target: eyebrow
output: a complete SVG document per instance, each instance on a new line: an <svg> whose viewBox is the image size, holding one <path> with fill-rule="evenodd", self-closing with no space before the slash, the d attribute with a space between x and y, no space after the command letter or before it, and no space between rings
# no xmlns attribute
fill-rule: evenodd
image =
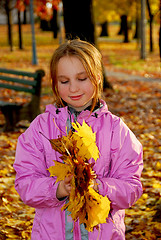
<svg viewBox="0 0 161 240"><path fill-rule="evenodd" d="M88 74L86 73L88 72L84 71L79 73L76 75Z"/></svg>
<svg viewBox="0 0 161 240"><path fill-rule="evenodd" d="M87 74L87 72L85 71L81 72L80 72L76 74L76 76L83 75L83 74ZM68 79L69 78L65 75L59 75L58 78L61 78L59 79L64 78Z"/></svg>
<svg viewBox="0 0 161 240"><path fill-rule="evenodd" d="M68 77L64 75L60 75L56 78L60 79L63 78L68 79Z"/></svg>

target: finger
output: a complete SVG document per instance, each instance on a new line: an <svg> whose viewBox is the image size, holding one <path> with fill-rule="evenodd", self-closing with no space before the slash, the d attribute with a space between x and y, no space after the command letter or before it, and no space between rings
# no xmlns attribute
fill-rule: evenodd
<svg viewBox="0 0 161 240"><path fill-rule="evenodd" d="M64 181L66 185L67 184L70 183L73 177L73 175L68 175L70 176L65 177Z"/></svg>
<svg viewBox="0 0 161 240"><path fill-rule="evenodd" d="M65 190L69 195L71 191L71 185L70 184L66 184L64 186Z"/></svg>

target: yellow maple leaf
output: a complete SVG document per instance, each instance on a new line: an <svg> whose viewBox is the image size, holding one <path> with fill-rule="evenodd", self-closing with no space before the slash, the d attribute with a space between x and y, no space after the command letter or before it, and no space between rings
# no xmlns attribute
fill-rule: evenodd
<svg viewBox="0 0 161 240"><path fill-rule="evenodd" d="M110 208L110 202L108 198L106 196L104 197L96 192L93 188L89 187L87 192L82 197L78 192L77 196L73 195L74 191L70 194L69 202L63 206L62 210L66 209L67 208L73 220L76 221L79 219L80 225L81 223L85 224L85 227L87 231L93 231L93 228L102 223L106 223L109 214Z"/></svg>
<svg viewBox="0 0 161 240"><path fill-rule="evenodd" d="M73 127L77 132L74 132L72 137L76 140L79 151L80 156L84 156L88 159L92 158L96 161L99 156L99 152L98 148L96 144L96 133L93 132L91 126L88 126L83 119L82 127L78 122L76 123L72 123Z"/></svg>
<svg viewBox="0 0 161 240"><path fill-rule="evenodd" d="M56 182L61 181L65 179L65 175L66 176L71 173L71 167L70 165L59 162L58 162L54 160L55 164L55 166L53 166L49 167L50 177L54 176L58 177L57 178Z"/></svg>
<svg viewBox="0 0 161 240"><path fill-rule="evenodd" d="M93 227L97 226L97 225L102 223L106 223L110 209L110 202L108 198L106 196L104 197L96 192L93 188L89 187L89 191L87 192L86 199L86 206L87 204L86 210L88 218L87 217L86 228L89 231L93 231Z"/></svg>

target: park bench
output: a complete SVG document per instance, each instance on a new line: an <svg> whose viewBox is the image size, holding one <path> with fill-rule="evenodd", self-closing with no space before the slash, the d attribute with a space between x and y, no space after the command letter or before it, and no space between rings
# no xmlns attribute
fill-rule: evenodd
<svg viewBox="0 0 161 240"><path fill-rule="evenodd" d="M30 95L30 100L26 103L23 104L21 103L5 101L0 101L0 109L5 118L5 125L3 131L13 131L16 126L17 123L22 120L27 120L31 122L40 112L40 106L41 84L42 78L45 74L46 73L42 70L38 70L34 73L30 72L14 70L2 68L0 68L0 88L9 89L20 92L25 92ZM12 95L12 90L11 93Z"/></svg>

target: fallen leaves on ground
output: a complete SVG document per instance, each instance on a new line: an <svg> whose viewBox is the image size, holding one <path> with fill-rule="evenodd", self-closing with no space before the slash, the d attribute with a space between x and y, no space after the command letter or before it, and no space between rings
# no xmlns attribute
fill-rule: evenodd
<svg viewBox="0 0 161 240"><path fill-rule="evenodd" d="M154 82L124 81L123 79L117 80L111 77L110 81L113 82L115 94L108 90L105 93L105 97L111 111L122 118L136 135L143 145L144 155L144 167L141 180L143 185L143 195L132 208L126 210L126 216L125 220L126 226L126 239L132 240L139 239L146 239L150 240L161 239L161 167L161 93L161 82Z"/></svg>
<svg viewBox="0 0 161 240"><path fill-rule="evenodd" d="M148 82L128 81L120 80L113 78L109 78L110 82L113 84L114 90L106 90L104 93L109 109L115 114L122 118L137 136L143 145L144 151L144 169L142 174L143 194L134 206L126 210L126 216L125 220L126 226L126 240L145 239L152 240L161 239L161 185L161 116L161 83L157 82L153 83ZM0 239L30 239L30 235L31 231L34 214L34 209L23 204L20 199L14 188L14 183L15 173L12 165L14 160L16 145L18 136L25 130L20 129L16 132L6 133L0 133L0 160L1 158L0 172ZM44 107L47 101L47 96L42 96L42 106ZM50 102L50 95L48 98L48 102Z"/></svg>
<svg viewBox="0 0 161 240"><path fill-rule="evenodd" d="M142 196L132 208L126 210L126 216L125 220L126 226L126 240L146 239L151 240L161 239L161 172L161 105L161 82L150 82L128 81L121 79L116 79L113 77L109 77L109 81L112 83L114 90L106 90L104 93L106 101L111 111L122 118L136 135L143 145L144 151L144 168L141 179L142 181L144 191ZM14 183L15 173L13 167L16 146L18 136L25 130L19 128L17 131L9 133L0 133L0 157L1 161L0 170L0 239L12 239L16 240L23 239L30 239L31 232L34 215L34 209L23 204L14 188ZM51 96L46 90L46 94L43 94L41 100L41 108L44 109L45 105L51 102ZM1 113L0 116L0 124L4 124L4 119Z"/></svg>
<svg viewBox="0 0 161 240"><path fill-rule="evenodd" d="M0 162L1 160L0 169L0 240L11 239L15 240L20 239L30 239L30 237L32 226L34 214L34 209L24 205L21 200L14 187L15 176L15 172L13 168L13 164L15 157L15 152L17 141L18 136L23 132L21 131L17 132L5 133L0 132Z"/></svg>

